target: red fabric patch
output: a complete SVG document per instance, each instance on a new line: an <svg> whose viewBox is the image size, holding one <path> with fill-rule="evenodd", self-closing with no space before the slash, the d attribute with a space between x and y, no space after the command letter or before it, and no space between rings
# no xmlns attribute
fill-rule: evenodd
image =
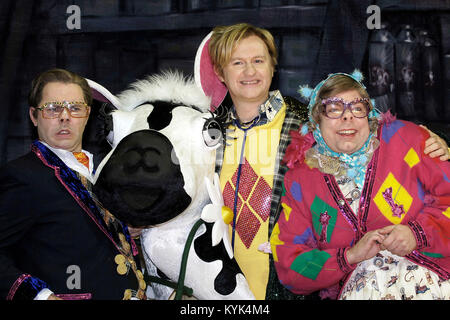
<svg viewBox="0 0 450 320"><path fill-rule="evenodd" d="M264 178L258 176L247 160L245 159L242 165L239 186L239 197L236 211L239 215L236 225L236 231L246 247L249 248L260 227L261 224L257 217L251 212L250 207L262 218L264 222L268 219L270 212L272 189ZM237 176L238 168L232 177L231 182L227 182L223 191L224 200L224 204L233 210L234 205L235 187ZM239 211L242 206L242 212ZM245 201L242 203L241 198ZM250 192L254 189L253 193Z"/></svg>
<svg viewBox="0 0 450 320"><path fill-rule="evenodd" d="M236 231L247 249L249 248L251 244L261 225L259 221L246 204L244 206L241 213L240 213L238 221L236 225Z"/></svg>

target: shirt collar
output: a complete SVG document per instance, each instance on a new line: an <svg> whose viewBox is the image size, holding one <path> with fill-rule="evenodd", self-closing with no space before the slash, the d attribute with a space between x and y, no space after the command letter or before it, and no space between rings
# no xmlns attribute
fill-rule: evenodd
<svg viewBox="0 0 450 320"><path fill-rule="evenodd" d="M273 120L283 105L283 99L281 94L279 90L269 91L269 97L264 103L259 106L259 113L257 117L259 117L258 125L264 124ZM231 113L231 117L233 120L237 120L236 113L234 105Z"/></svg>
<svg viewBox="0 0 450 320"><path fill-rule="evenodd" d="M88 156L89 160L89 169L80 163L75 157L72 152L63 149L55 148L50 146L44 141L40 140L40 142L48 148L54 153L71 169L76 171L81 174L87 178L92 182L94 177L92 176L94 164L93 163L93 154L85 150L80 150Z"/></svg>
<svg viewBox="0 0 450 320"><path fill-rule="evenodd" d="M269 97L267 101L260 106L260 112L261 114L265 114L266 117L269 122L273 120L278 112L282 107L283 103L283 99L279 90L276 90L269 92Z"/></svg>

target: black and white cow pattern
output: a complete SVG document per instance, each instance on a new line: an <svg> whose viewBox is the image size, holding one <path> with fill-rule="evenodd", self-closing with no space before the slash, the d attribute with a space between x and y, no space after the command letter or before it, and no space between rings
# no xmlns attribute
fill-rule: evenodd
<svg viewBox="0 0 450 320"><path fill-rule="evenodd" d="M96 172L94 190L100 200L114 215L131 226L145 228L141 235L141 242L148 272L153 275L163 274L176 283L179 275L181 258L185 243L192 226L199 220L204 207L211 202L204 180L206 178L213 181L216 148L222 143L222 132L220 125L209 111L209 100L191 79L185 79L180 73L164 73L135 83L127 90L115 97L100 85L90 81L91 87L118 108L111 113L113 129L108 138L113 148L100 164ZM217 246L212 245L211 236L213 223L204 223L197 232L189 252L185 281L185 286L192 288L196 299L255 299L241 270L224 245L225 237ZM154 284L150 293L152 298L166 299L174 292L171 288Z"/></svg>

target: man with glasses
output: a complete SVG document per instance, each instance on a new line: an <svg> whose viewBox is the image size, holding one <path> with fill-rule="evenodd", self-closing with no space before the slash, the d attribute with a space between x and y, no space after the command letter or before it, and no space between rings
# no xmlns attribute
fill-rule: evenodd
<svg viewBox="0 0 450 320"><path fill-rule="evenodd" d="M32 143L31 152L5 165L0 171L0 298L13 300L28 299L140 299L145 298L145 283L135 259L137 251L126 226L109 213L98 201L91 191L91 184L93 168L92 154L82 149L82 136L89 117L92 102L91 89L85 79L71 72L60 69L53 69L43 73L33 80L29 96L30 118L37 130L38 139Z"/></svg>

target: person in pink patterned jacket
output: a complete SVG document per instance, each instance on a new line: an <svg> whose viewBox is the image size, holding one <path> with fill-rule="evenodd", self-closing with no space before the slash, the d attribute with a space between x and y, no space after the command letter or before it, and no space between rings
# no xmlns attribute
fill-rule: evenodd
<svg viewBox="0 0 450 320"><path fill-rule="evenodd" d="M271 246L277 272L281 283L295 294L305 294L320 290L322 297L345 299L450 299L450 162L431 158L424 154L425 142L430 135L427 130L410 122L397 119L388 112L382 115L377 112L362 83L362 75L358 72L351 74L331 74L313 90L302 88L302 92L310 92L309 123L303 126L300 133L294 131L284 159L289 168L284 181L283 210L271 236Z"/></svg>

